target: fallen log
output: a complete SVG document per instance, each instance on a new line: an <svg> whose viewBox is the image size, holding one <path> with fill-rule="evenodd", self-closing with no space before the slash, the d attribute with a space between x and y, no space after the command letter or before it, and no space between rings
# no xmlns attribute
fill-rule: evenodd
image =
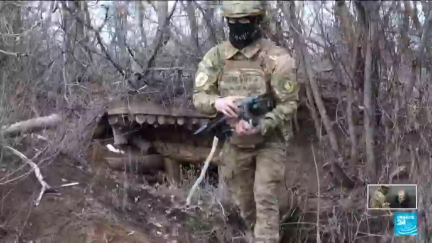
<svg viewBox="0 0 432 243"><path fill-rule="evenodd" d="M4 136L15 136L24 133L28 133L32 132L46 128L48 128L56 126L62 122L62 119L60 115L56 114L51 114L53 115L43 117L39 117L15 123L11 125L3 126L0 131L0 133Z"/></svg>
<svg viewBox="0 0 432 243"><path fill-rule="evenodd" d="M151 142L152 143L156 151L163 156L179 162L183 162L195 164L201 164L207 157L211 151L211 147L203 147L201 146L197 147L192 145L179 143L174 143L158 141ZM211 160L211 165L222 165L219 155L221 150L220 146L216 149L215 156Z"/></svg>
<svg viewBox="0 0 432 243"><path fill-rule="evenodd" d="M135 156L131 155L131 157L127 156L126 154L121 157L108 156L104 158L108 161L108 165L111 169L119 171L123 171L126 169L127 172L138 173L143 173L152 171L157 170L164 170L164 161L163 156L159 155L153 155Z"/></svg>

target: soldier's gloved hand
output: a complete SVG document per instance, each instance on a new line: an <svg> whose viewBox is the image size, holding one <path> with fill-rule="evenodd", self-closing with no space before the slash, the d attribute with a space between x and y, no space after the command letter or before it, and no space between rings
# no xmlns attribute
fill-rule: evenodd
<svg viewBox="0 0 432 243"><path fill-rule="evenodd" d="M226 96L228 97L220 98L219 98L216 100L214 105L217 111L221 112L228 117L232 117L233 118L238 116L238 111L239 113L236 103L235 105L235 101L241 99L246 98L242 96Z"/></svg>
<svg viewBox="0 0 432 243"><path fill-rule="evenodd" d="M251 135L255 134L259 132L259 129L257 128L253 128L250 123L246 122L246 121L241 119L241 120L238 121L235 126L236 132L237 133L240 135Z"/></svg>

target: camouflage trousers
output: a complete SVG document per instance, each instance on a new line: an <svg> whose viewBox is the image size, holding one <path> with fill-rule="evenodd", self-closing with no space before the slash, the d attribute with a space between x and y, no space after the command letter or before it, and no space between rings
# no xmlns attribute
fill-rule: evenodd
<svg viewBox="0 0 432 243"><path fill-rule="evenodd" d="M250 230L254 232L255 242L262 242L269 243L278 242L279 238L279 218L280 216L278 198L278 187L283 180L285 167L286 152L284 143L267 143L258 148L252 149L237 148L229 143L225 143L222 156L223 163L222 172L229 191L235 204L239 207L241 215Z"/></svg>

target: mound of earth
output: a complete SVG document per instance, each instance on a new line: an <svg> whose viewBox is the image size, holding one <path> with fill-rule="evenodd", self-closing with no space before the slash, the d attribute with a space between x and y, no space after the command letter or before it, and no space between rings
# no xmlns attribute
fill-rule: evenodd
<svg viewBox="0 0 432 243"><path fill-rule="evenodd" d="M0 212L0 242L9 243L47 243L51 242L74 243L104 243L108 242L115 243L202 242L212 242L215 225L211 225L200 218L198 209L185 209L183 199L166 191L162 192L157 190L154 186L145 186L139 176L112 171L104 166L93 166L88 172L78 168L66 159L58 157L50 164L41 165L41 171L47 183L54 187L66 183L79 182L79 185L57 189L60 195L49 193L45 194L38 206L33 205L40 191L40 185L33 173L25 177L1 186L0 191L2 198ZM0 172L0 178L10 177L10 171L3 168Z"/></svg>

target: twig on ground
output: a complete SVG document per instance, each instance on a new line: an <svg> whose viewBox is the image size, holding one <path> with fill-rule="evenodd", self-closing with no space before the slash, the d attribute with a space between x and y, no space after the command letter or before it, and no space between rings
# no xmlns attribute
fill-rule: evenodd
<svg viewBox="0 0 432 243"><path fill-rule="evenodd" d="M216 201L220 207L222 212L223 218L224 220L226 216L224 208L222 204L218 198L216 196Z"/></svg>
<svg viewBox="0 0 432 243"><path fill-rule="evenodd" d="M216 136L213 138L213 142L212 147L210 153L204 163L204 165L201 171L201 173L199 177L194 184L191 189L188 196L186 201L186 205L189 206L190 204L190 202L194 192L200 183L201 183L205 176L205 174L208 168L216 150L218 142L218 138Z"/></svg>
<svg viewBox="0 0 432 243"><path fill-rule="evenodd" d="M63 184L59 186L53 187L51 188L54 189L67 187L76 186L74 185L79 185L79 183L77 182L73 182L71 183Z"/></svg>
<svg viewBox="0 0 432 243"><path fill-rule="evenodd" d="M10 151L19 157L23 160L33 168L35 172L35 174L38 180L42 187L40 192L39 196L35 202L35 206L38 206L46 190L51 188L51 186L46 183L43 179L43 177L38 166L32 161L29 159L23 154L17 150L9 146L5 146L5 148L9 149Z"/></svg>
<svg viewBox="0 0 432 243"><path fill-rule="evenodd" d="M316 171L317 183L318 189L317 212L317 235L316 237L317 243L321 243L319 225L320 227L319 223L320 217L319 218L320 210L320 180L319 175L318 168L315 155L314 150L313 144L311 144L311 148L314 161Z"/></svg>
<svg viewBox="0 0 432 243"><path fill-rule="evenodd" d="M24 164L18 168L14 171L13 171L4 177L2 178L0 178L0 187L1 185L5 185L7 184L25 177L28 175L33 171L31 170L17 177L11 179L7 179L9 178L16 173L25 167L25 164ZM30 160L34 160L35 159L47 149L47 147L44 147L42 150L38 151L38 153Z"/></svg>

